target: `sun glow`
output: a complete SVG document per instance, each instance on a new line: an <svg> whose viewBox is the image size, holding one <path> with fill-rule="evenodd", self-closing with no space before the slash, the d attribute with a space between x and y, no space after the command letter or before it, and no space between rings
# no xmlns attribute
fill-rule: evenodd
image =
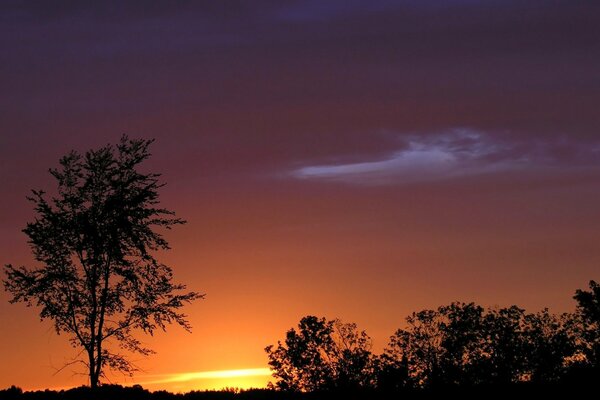
<svg viewBox="0 0 600 400"><path fill-rule="evenodd" d="M137 382L143 386L150 388L154 387L169 388L176 391L198 390L211 389L219 389L227 387L234 387L244 389L254 387L265 387L271 372L269 368L250 368L248 369L239 369L189 372L148 376L148 380Z"/></svg>
<svg viewBox="0 0 600 400"><path fill-rule="evenodd" d="M182 382L201 379L217 379L239 377L268 376L272 374L269 368L253 368L251 369L221 370L213 371L192 372L176 374L173 374L162 379L151 381L146 383L152 384L159 383Z"/></svg>

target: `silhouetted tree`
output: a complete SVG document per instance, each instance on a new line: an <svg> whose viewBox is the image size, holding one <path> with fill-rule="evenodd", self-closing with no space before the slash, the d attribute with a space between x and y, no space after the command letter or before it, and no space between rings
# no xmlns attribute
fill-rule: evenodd
<svg viewBox="0 0 600 400"><path fill-rule="evenodd" d="M203 296L195 292L181 292L186 286L172 282L172 269L157 261L154 255L156 251L170 248L158 229L184 223L173 212L158 206L159 174L139 172L138 166L151 155L147 150L152 140L130 140L124 135L119 144L89 151L82 155L73 151L61 159L59 168L49 170L58 183L57 195L48 199L43 191L34 191L29 199L35 204L36 218L24 228L35 259L42 264L38 269L16 268L11 265L6 266L5 288L13 295L11 302L23 302L28 306L41 307L40 318L53 320L56 332L68 334L72 346L83 348L91 387L95 388L106 367L131 374L136 369L112 342L116 342L121 349L145 355L151 353L132 333L135 329L151 334L157 329L165 329L167 324L176 323L189 330L190 326L179 309L186 303Z"/></svg>
<svg viewBox="0 0 600 400"><path fill-rule="evenodd" d="M407 369L406 385L416 387L431 385L437 380L441 373L441 361L444 351L441 345L443 339L441 329L441 320L437 311L433 310L423 310L412 314L406 318L407 327L396 331L390 338L390 342L384 351L387 366L394 366L400 369L404 364Z"/></svg>
<svg viewBox="0 0 600 400"><path fill-rule="evenodd" d="M377 390L388 393L391 392L397 392L410 386L408 370L408 361L406 357L407 356L392 354L397 349L389 345L382 354L374 357L374 366L375 380L374 385Z"/></svg>
<svg viewBox="0 0 600 400"><path fill-rule="evenodd" d="M370 387L386 393L426 388L435 394L439 390L467 390L455 393L477 394L489 387L505 390L526 387L533 391L548 387L548 392L566 382L588 385L597 380L600 355L600 286L592 281L589 291L578 290L575 295L578 305L576 313L551 314L547 309L531 314L516 306L486 309L474 303L453 303L430 310L415 312L406 318L406 326L396 331L381 355L373 356L370 352L370 340L364 332L359 333L354 325L305 316L300 322L299 328L288 331L285 343L266 347L277 388L298 391L317 391L345 387Z"/></svg>
<svg viewBox="0 0 600 400"><path fill-rule="evenodd" d="M434 310L424 310L407 317L407 327L399 330L392 336L378 363L380 373L387 371L388 386L436 387L441 385L468 386L487 384L504 385L525 381L546 382L557 381L564 375L566 363L574 356L577 336L571 314L554 315L545 310L536 314L527 314L518 307L485 309L473 303L452 303ZM394 372L398 381L391 385L389 372Z"/></svg>
<svg viewBox="0 0 600 400"><path fill-rule="evenodd" d="M6 389L0 390L0 399L7 400L16 400L21 398L23 394L23 390L19 387L12 385L12 386Z"/></svg>
<svg viewBox="0 0 600 400"><path fill-rule="evenodd" d="M308 316L301 319L297 330L293 328L287 332L284 344L278 341L276 348L272 345L265 347L269 360L269 365L273 371L273 377L277 379L275 387L282 390L291 391L314 391L332 386L333 368L330 358L334 351L334 345L331 335L333 331L333 322L313 316Z"/></svg>
<svg viewBox="0 0 600 400"><path fill-rule="evenodd" d="M441 306L436 310L424 310L407 317L407 328L398 330L391 338L385 353L390 360L394 360L399 365L405 364L408 371L408 384L412 386L469 385L481 383L484 378L482 374L482 368L488 357L486 350L487 339L485 330L484 309L473 303L460 303L456 302L446 306Z"/></svg>
<svg viewBox="0 0 600 400"><path fill-rule="evenodd" d="M572 314L566 313L559 315L552 314L546 308L540 312L526 315L524 333L525 348L524 354L526 358L527 372L530 376L530 380L537 383L557 382L561 380L567 371L568 360L573 358L577 350L576 343L579 336L577 332L579 323Z"/></svg>
<svg viewBox="0 0 600 400"><path fill-rule="evenodd" d="M577 310L581 318L581 331L582 339L580 345L581 350L585 357L585 361L588 365L596 368L600 368L600 285L593 280L589 282L589 291L581 290L577 290L574 298L577 302Z"/></svg>
<svg viewBox="0 0 600 400"><path fill-rule="evenodd" d="M480 306L473 303L460 303L456 302L438 308L439 327L441 339L440 346L442 348L438 375L436 383L448 385L471 385L481 382L481 367L482 361L485 357L485 350L484 309Z"/></svg>
<svg viewBox="0 0 600 400"><path fill-rule="evenodd" d="M506 385L526 379L525 374L527 370L526 363L528 350L525 346L524 328L526 311L514 305L506 308L494 308L486 310L483 319L482 335L483 339L482 347L479 352L481 356L477 369L479 378L477 383L485 383Z"/></svg>
<svg viewBox="0 0 600 400"><path fill-rule="evenodd" d="M265 347L269 360L269 365L273 371L273 376L276 380L274 387L281 390L306 392L366 387L370 385L373 377L371 347L371 338L363 331L358 331L356 325L343 323L339 320L328 320L311 316L306 316L299 321L298 329L293 328L288 331L284 343L278 341L277 346L272 345Z"/></svg>
<svg viewBox="0 0 600 400"><path fill-rule="evenodd" d="M368 387L373 384L373 357L371 352L372 344L371 338L367 335L365 331L359 331L355 323L344 323L337 318L333 324L334 331L333 338L335 344L336 356L336 387L345 389L349 388Z"/></svg>

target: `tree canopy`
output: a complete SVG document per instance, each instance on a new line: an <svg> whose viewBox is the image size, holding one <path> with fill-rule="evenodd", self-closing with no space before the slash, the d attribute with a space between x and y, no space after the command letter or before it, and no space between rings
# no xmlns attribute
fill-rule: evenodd
<svg viewBox="0 0 600 400"><path fill-rule="evenodd" d="M189 331L190 327L185 315L178 310L185 304L204 296L199 293L185 290L185 285L174 282L171 268L155 259L156 252L170 248L161 231L186 222L175 216L174 212L159 206L160 174L142 172L139 165L150 157L149 148L153 140L132 140L124 135L116 146L110 145L81 154L73 151L61 158L59 168L49 170L57 185L56 194L49 197L44 191L34 190L28 199L33 203L37 217L24 228L35 260L41 265L36 268L5 266L4 288L13 295L11 302L20 302L40 308L40 318L52 320L57 333L67 334L72 345L83 350L82 362L86 365L91 387L96 387L106 367L130 374L137 370L126 355L130 352L148 355L153 351L144 346L133 332L138 331L151 334L157 329L165 329L168 324L175 323Z"/></svg>
<svg viewBox="0 0 600 400"><path fill-rule="evenodd" d="M371 338L354 324L344 324L337 320L307 316L301 319L297 327L288 330L284 341L267 347L266 351L275 380L272 387L282 390L307 392L354 389L388 392L408 391L424 389L443 390L450 388L480 388L484 387L507 388L527 383L532 387L554 387L567 381L585 385L597 382L600 360L600 285L591 280L589 290L576 290L577 309L572 313L552 314L547 308L532 314L517 306L485 308L474 303L455 302L432 309L427 309L411 313L405 320L405 326L394 333L381 354L371 354Z"/></svg>
<svg viewBox="0 0 600 400"><path fill-rule="evenodd" d="M583 290L577 290L574 297L577 302L577 307L581 320L581 324L582 348L583 353L587 362L600 368L600 284L592 280L589 283L589 291Z"/></svg>
<svg viewBox="0 0 600 400"><path fill-rule="evenodd" d="M278 342L276 347L272 345L266 347L270 366L277 381L274 386L282 390L307 392L337 389L347 389L366 386L372 375L371 338L363 331L359 331L354 323L344 323L339 320L329 320L312 316L306 316L300 320L297 329L293 328L288 331L284 342Z"/></svg>

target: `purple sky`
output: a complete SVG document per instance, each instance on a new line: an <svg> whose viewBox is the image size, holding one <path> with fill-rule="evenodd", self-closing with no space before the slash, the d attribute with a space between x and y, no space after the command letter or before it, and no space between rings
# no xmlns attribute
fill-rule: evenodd
<svg viewBox="0 0 600 400"><path fill-rule="evenodd" d="M198 331L184 340L197 346L197 364L159 340L158 355L147 362L149 371L182 372L164 365L181 365L187 371L265 367L264 346L276 340L306 312L354 321L373 335L380 349L408 312L454 300L477 301L485 305L516 303L532 309L548 306L560 311L570 309L572 292L598 276L600 257L600 3L591 1L369 1L155 1L151 2L5 1L0 4L0 262L33 265L21 228L34 216L25 198L30 189L53 187L47 169L72 148L80 151L117 141L122 133L156 140L148 168L164 173L163 201L190 222L170 236L173 251L165 256L181 280L209 295L189 312ZM0 343L15 343L2 351L8 361L0 370L0 386L39 387L71 383L69 376L52 377L47 361L64 350L31 310L7 304L5 292L0 295L0 316L11 323L0 326ZM35 380L6 367L19 358L26 339L34 343L30 362ZM240 349L223 355L233 341ZM224 334L233 328L244 334Z"/></svg>

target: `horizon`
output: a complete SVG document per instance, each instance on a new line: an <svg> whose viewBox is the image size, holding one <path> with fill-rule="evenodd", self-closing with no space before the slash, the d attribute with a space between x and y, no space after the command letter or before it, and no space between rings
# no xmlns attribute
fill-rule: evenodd
<svg viewBox="0 0 600 400"><path fill-rule="evenodd" d="M0 66L0 179L3 202L0 211L0 264L36 266L22 228L36 216L26 197L32 189L54 190L55 184L49 172L65 154L117 143L123 133L133 138L155 139L142 170L161 173L160 204L188 222L165 233L172 249L157 253L157 259L174 269L174 279L207 296L182 308L192 326L191 335L176 325L141 339L158 354L132 357L141 370L131 378L108 375L116 384L147 384L151 390L186 388L265 387L269 379L265 346L276 343L307 314L353 322L371 336L378 353L411 312L459 301L503 307L515 304L533 313L546 307L556 313L573 311L575 291L600 278L600 115L596 110L600 99L600 3L561 1L532 5L514 1L480 3L468 1L307 1L237 3L187 2L7 2L0 4L0 45L4 59ZM9 294L0 290L0 388L77 387L87 383L77 367L60 368L79 353L46 321L41 323L35 309L8 303Z"/></svg>

